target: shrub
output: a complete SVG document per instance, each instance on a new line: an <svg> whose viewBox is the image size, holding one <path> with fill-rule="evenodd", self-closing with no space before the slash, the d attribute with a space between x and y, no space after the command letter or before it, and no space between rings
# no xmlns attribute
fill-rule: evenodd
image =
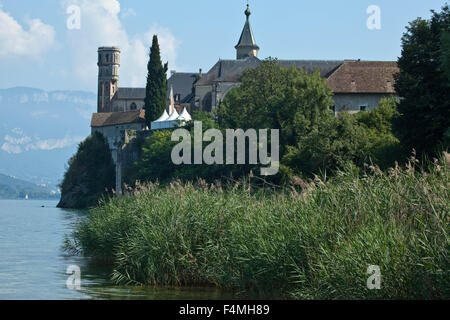
<svg viewBox="0 0 450 320"><path fill-rule="evenodd" d="M360 178L352 170L342 171L328 182L294 179L295 185L281 192L269 192L265 190L252 190L251 177L247 181L225 186L218 184L210 186L201 181L196 186L175 182L166 187L150 184L138 187L132 195L108 201L103 206L92 210L89 217L79 227L75 235L76 243L84 254L103 259L108 258L114 265L113 278L116 282L152 285L214 285L240 293L248 297L308 299L430 299L450 297L449 261L448 256L449 240L448 236L450 197L449 193L450 171L445 161L433 163L426 172L416 167L416 160L412 159L404 170L396 166L385 173L375 166L366 166L366 171ZM368 276L366 272L369 265L380 265L383 289L370 291L366 286Z"/></svg>
<svg viewBox="0 0 450 320"><path fill-rule="evenodd" d="M69 160L69 166L64 176L63 182L61 184L61 199L57 207L68 208L87 208L97 205L99 199L103 196L110 194L115 185L115 166L111 154L107 140L101 133L97 132L90 136L84 141L80 143L76 155Z"/></svg>

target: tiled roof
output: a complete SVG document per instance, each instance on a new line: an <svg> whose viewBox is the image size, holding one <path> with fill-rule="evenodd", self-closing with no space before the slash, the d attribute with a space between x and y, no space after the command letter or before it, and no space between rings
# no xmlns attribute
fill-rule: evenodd
<svg viewBox="0 0 450 320"><path fill-rule="evenodd" d="M217 81L230 82L239 82L242 74L245 70L258 67L262 61L255 57L250 57L246 59L232 60L219 60L208 73L203 76L196 84L201 86L206 85L210 85ZM327 77L345 61L323 60L279 60L280 65L284 67L290 67L294 64L297 68L301 68L311 74L315 69L319 69L322 77Z"/></svg>
<svg viewBox="0 0 450 320"><path fill-rule="evenodd" d="M250 47L259 48L256 44L256 43L253 32L248 19L247 19L242 32L238 43L235 47L235 48L244 47Z"/></svg>
<svg viewBox="0 0 450 320"><path fill-rule="evenodd" d="M196 77L199 73L191 73L175 72L168 80L168 90L170 90L170 87L173 86L174 94L181 94L180 99L183 100L192 93L192 87ZM113 99L124 100L144 100L146 96L146 88L133 88L119 87Z"/></svg>
<svg viewBox="0 0 450 320"><path fill-rule="evenodd" d="M330 76L336 69L345 62L341 60L279 60L280 65L284 67L290 67L294 64L298 69L302 69L309 73L313 72L317 69L319 69L321 77L326 78Z"/></svg>
<svg viewBox="0 0 450 320"><path fill-rule="evenodd" d="M134 123L138 123L145 122L145 110L133 110L131 111L120 112L100 113L93 113L91 121L91 127L98 127L111 126L123 124Z"/></svg>
<svg viewBox="0 0 450 320"><path fill-rule="evenodd" d="M137 100L141 100L145 99L146 93L146 89L144 88L133 88L119 87L114 97L116 99L121 99L126 100L124 99L131 100L135 99Z"/></svg>
<svg viewBox="0 0 450 320"><path fill-rule="evenodd" d="M358 61L348 60L344 61L338 60L279 60L280 65L284 67L289 67L293 65L310 73L317 69L320 71L321 77L326 78L333 91L337 93L395 93L394 88L394 74L399 71L396 62L388 61ZM262 61L255 57L239 60L219 60L208 73L203 76L196 84L202 86L211 85L216 81L229 82L239 82L242 74L245 70L258 67Z"/></svg>
<svg viewBox="0 0 450 320"><path fill-rule="evenodd" d="M331 74L327 81L334 93L395 93L394 86L394 74L399 72L396 62L386 61L345 61L336 71Z"/></svg>
<svg viewBox="0 0 450 320"><path fill-rule="evenodd" d="M182 101L188 96L192 93L193 84L196 78L200 74L196 73L192 73L176 72L168 79L168 89L169 91L172 85L174 94L180 94L180 101Z"/></svg>
<svg viewBox="0 0 450 320"><path fill-rule="evenodd" d="M219 60L211 69L208 73L202 76L196 84L202 86L206 85L210 85L217 81L228 82L239 82L241 76L244 71L251 68L255 68L259 66L261 62L258 58L254 57L248 57L250 58L235 60Z"/></svg>

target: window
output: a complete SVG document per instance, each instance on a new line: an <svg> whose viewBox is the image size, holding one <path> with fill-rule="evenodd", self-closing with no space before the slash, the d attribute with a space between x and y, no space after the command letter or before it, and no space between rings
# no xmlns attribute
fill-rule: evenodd
<svg viewBox="0 0 450 320"><path fill-rule="evenodd" d="M360 111L367 111L368 109L368 105L366 104L362 105L360 105L359 108Z"/></svg>
<svg viewBox="0 0 450 320"><path fill-rule="evenodd" d="M133 102L130 106L130 110L136 110L137 109L137 105Z"/></svg>
<svg viewBox="0 0 450 320"><path fill-rule="evenodd" d="M106 61L108 64L109 60L109 54L106 54Z"/></svg>

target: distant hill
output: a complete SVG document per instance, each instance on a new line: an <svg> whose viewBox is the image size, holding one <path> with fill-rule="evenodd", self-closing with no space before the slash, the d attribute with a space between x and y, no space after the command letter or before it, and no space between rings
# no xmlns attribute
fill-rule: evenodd
<svg viewBox="0 0 450 320"><path fill-rule="evenodd" d="M60 194L45 187L36 185L36 184L25 181L11 177L6 175L0 174L0 199L24 199L27 194L29 199L58 199L60 196Z"/></svg>
<svg viewBox="0 0 450 320"><path fill-rule="evenodd" d="M76 152L78 143L86 138L90 133L90 121L91 115L96 109L96 94L91 92L75 91L46 91L34 88L20 87L6 89L0 89L0 173L38 184L45 184L55 191L62 178L68 161Z"/></svg>

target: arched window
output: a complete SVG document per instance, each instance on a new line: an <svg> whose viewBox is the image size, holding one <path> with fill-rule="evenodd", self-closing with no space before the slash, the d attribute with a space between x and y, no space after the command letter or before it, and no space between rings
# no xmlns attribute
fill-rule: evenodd
<svg viewBox="0 0 450 320"><path fill-rule="evenodd" d="M137 105L133 102L132 104L131 102L130 109L131 110L136 110L137 109Z"/></svg>

